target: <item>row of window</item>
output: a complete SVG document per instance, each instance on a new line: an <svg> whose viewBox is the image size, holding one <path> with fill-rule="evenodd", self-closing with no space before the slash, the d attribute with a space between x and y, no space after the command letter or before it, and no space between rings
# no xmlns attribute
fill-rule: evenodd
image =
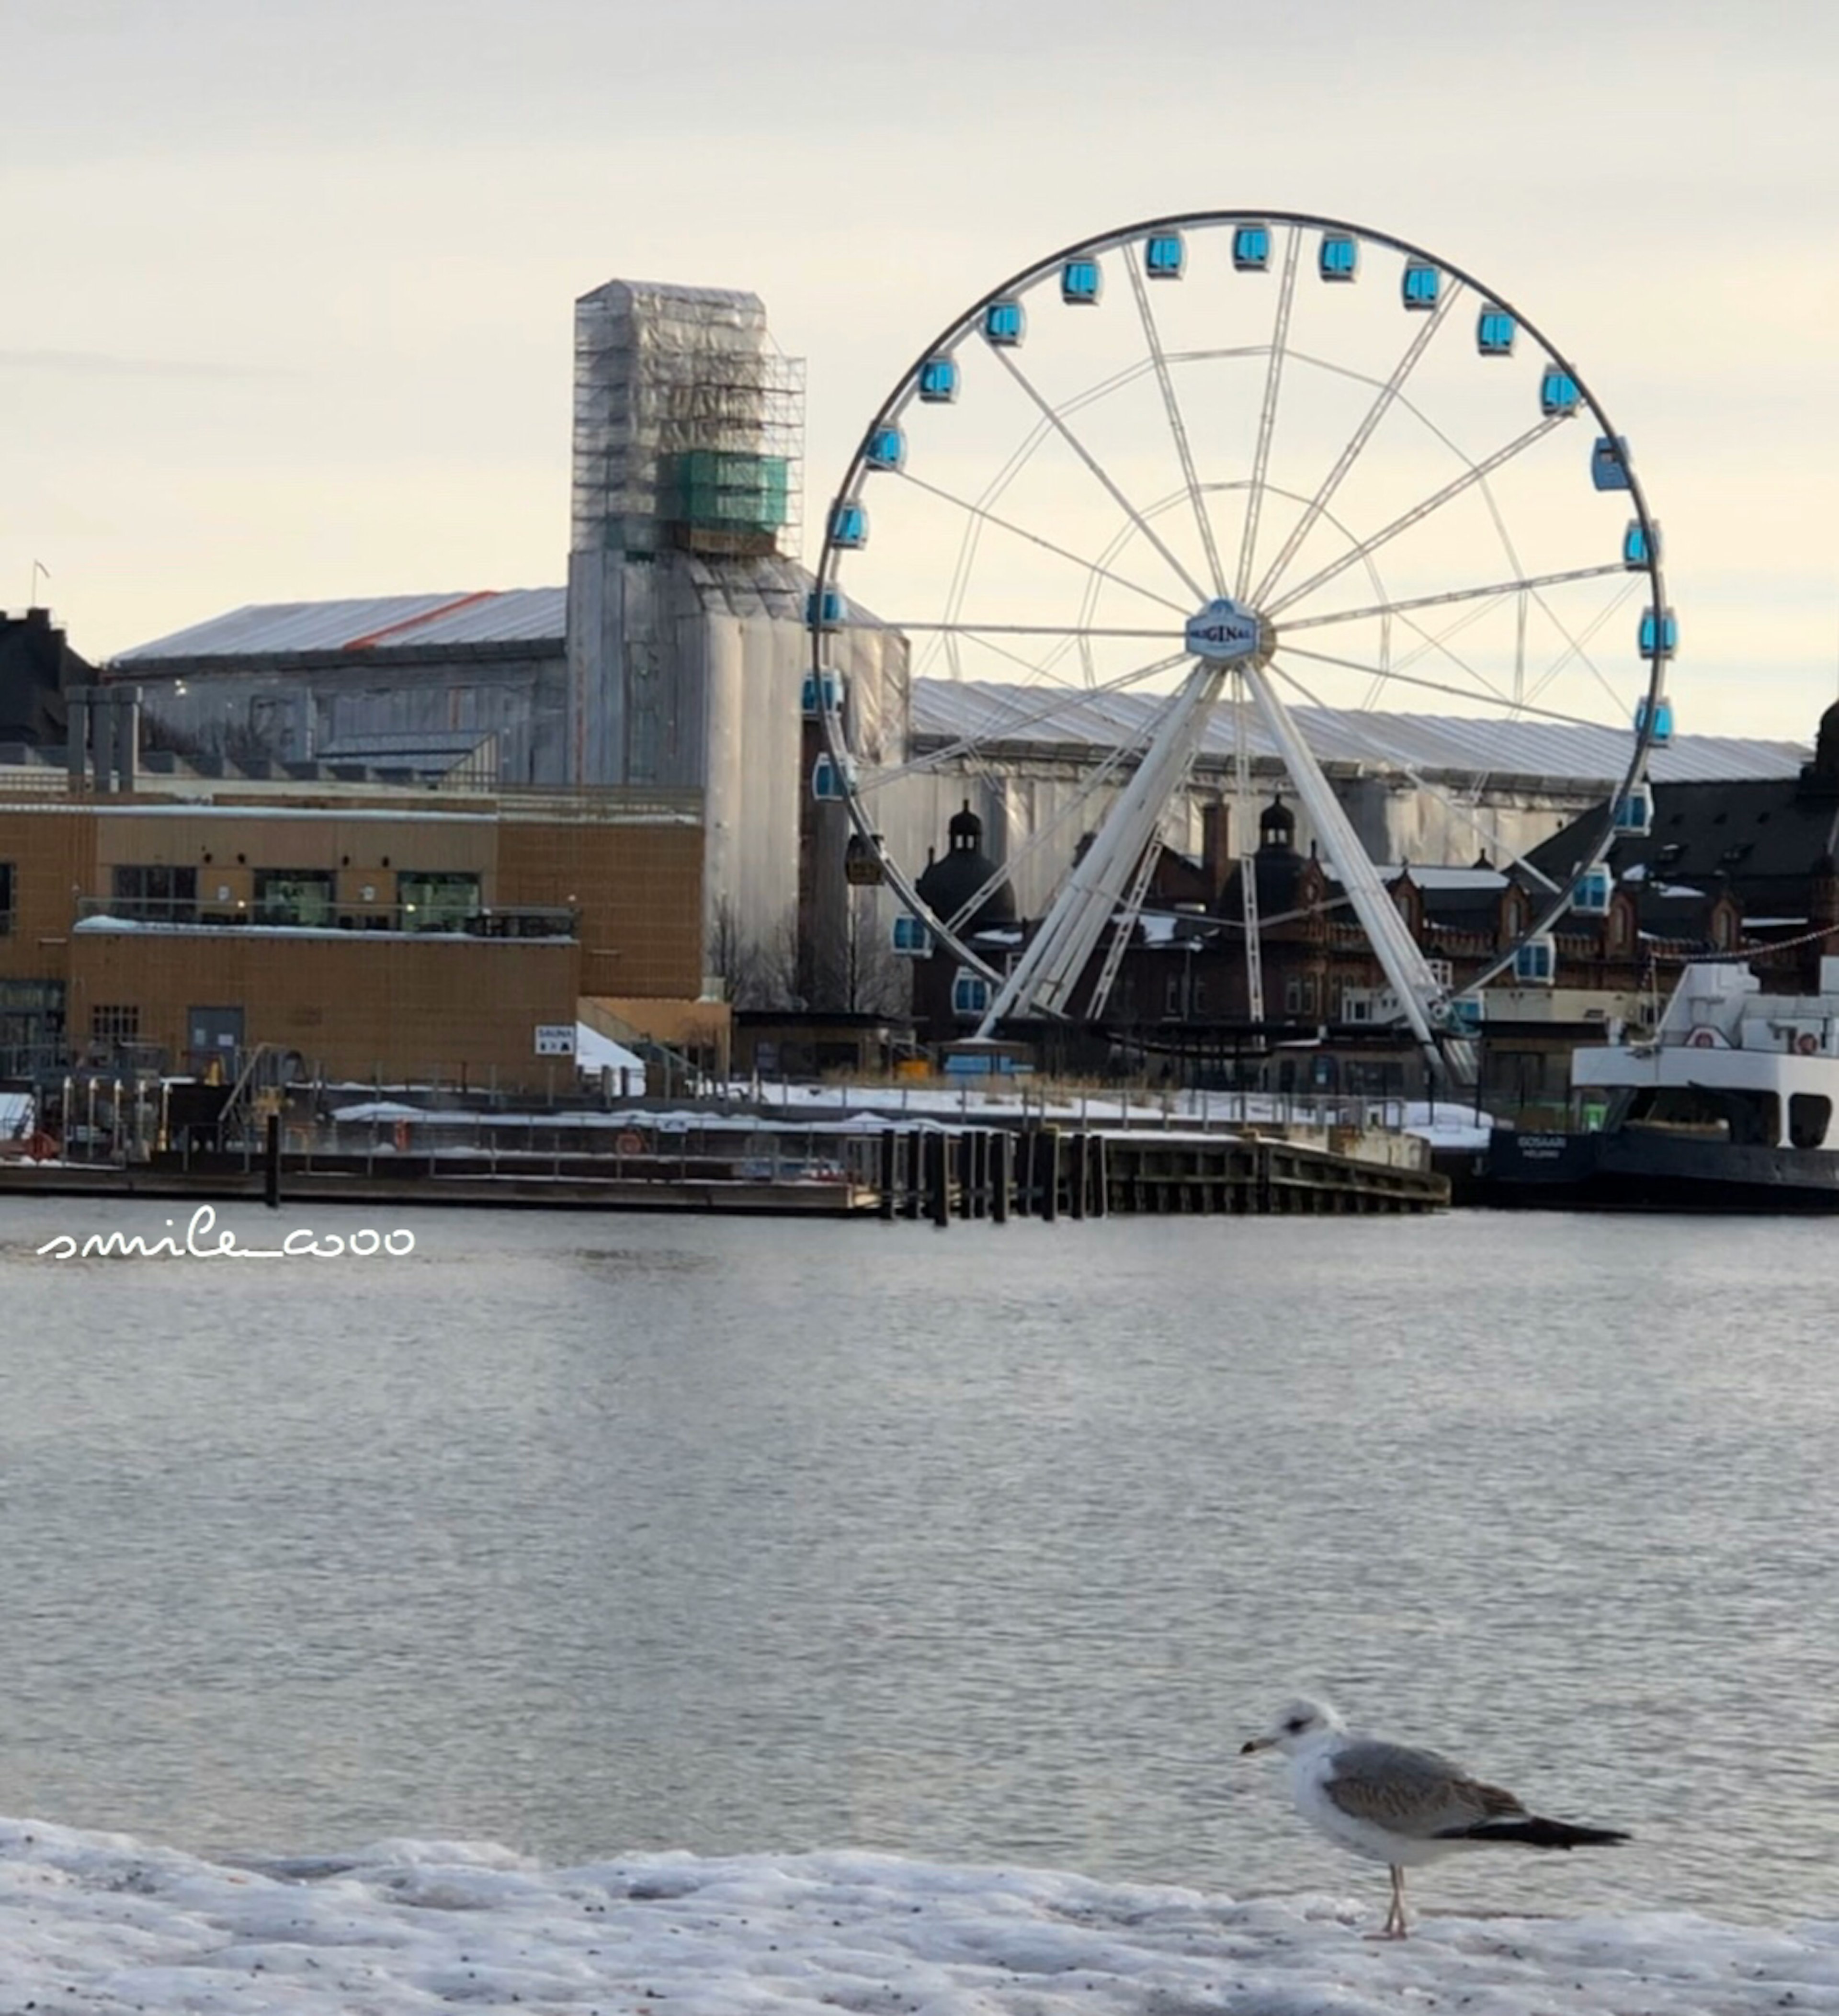
<svg viewBox="0 0 1839 2016"><path fill-rule="evenodd" d="M395 904L341 906L359 913L359 921L414 931L457 930L480 911L480 878L477 873L402 873L397 874ZM255 870L251 917L257 924L332 928L338 924L341 913L335 873L321 869L272 869ZM187 923L197 921L200 911L199 870L194 866L121 865L113 868L110 902L115 915L138 920Z"/></svg>

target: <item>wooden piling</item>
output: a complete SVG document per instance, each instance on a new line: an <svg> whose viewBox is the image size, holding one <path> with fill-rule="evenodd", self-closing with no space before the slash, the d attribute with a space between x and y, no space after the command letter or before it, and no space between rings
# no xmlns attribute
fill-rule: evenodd
<svg viewBox="0 0 1839 2016"><path fill-rule="evenodd" d="M951 1188L951 1139L942 1131L933 1131L926 1136L929 1200L927 1215L938 1229L948 1229L950 1222Z"/></svg>

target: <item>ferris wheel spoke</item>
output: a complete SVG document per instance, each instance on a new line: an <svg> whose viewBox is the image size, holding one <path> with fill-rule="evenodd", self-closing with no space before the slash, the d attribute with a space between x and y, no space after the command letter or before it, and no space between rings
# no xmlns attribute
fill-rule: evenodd
<svg viewBox="0 0 1839 2016"><path fill-rule="evenodd" d="M1380 423L1398 398L1411 373L1438 332L1462 288L1452 281L1443 291L1434 310L1425 318L1390 377L1380 387L1375 398L1248 599L1258 607L1274 592L1285 570L1309 536L1343 481L1355 466Z"/></svg>
<svg viewBox="0 0 1839 2016"><path fill-rule="evenodd" d="M1086 807L1098 793L1112 783L1119 771L1132 758L1139 756L1150 740L1152 727L1128 742L1121 742L1098 764L1045 824L1038 829L984 881L943 923L948 934L958 934L992 895L1067 826L1068 822Z"/></svg>
<svg viewBox="0 0 1839 2016"><path fill-rule="evenodd" d="M1480 671L1449 644L1449 639L1468 626L1469 622L1487 613L1486 605L1475 608L1470 617L1434 635L1409 614L1398 619L1422 641L1418 647L1406 653L1402 664L1408 667L1427 654L1436 653L1469 678L1475 691L1511 711L1523 703L1522 682L1517 673L1516 690L1510 693Z"/></svg>
<svg viewBox="0 0 1839 2016"><path fill-rule="evenodd" d="M1498 826L1483 820L1475 810L1435 784L1401 755L1376 739L1376 752L1420 790L1441 803L1459 822L1468 827L1497 858L1520 866L1546 889L1556 894L1559 884L1502 838ZM1294 672L1273 661L1270 669L1287 682L1308 704L1325 712L1333 712Z"/></svg>
<svg viewBox="0 0 1839 2016"><path fill-rule="evenodd" d="M1020 388L1053 426L1067 445L1136 527L1146 540L1158 552L1197 601L1207 600L1206 592L1122 492L1101 465L1023 371L1009 348L1002 347L994 352Z"/></svg>
<svg viewBox="0 0 1839 2016"><path fill-rule="evenodd" d="M1562 423L1560 416L1547 417L1438 491L1272 603L1263 613L1270 618L1311 594L1487 478L1492 472L1534 445Z"/></svg>
<svg viewBox="0 0 1839 2016"><path fill-rule="evenodd" d="M1284 647L1281 655L1287 658L1297 658L1359 673L1382 684L1396 684L1472 701L1481 697L1472 689L1408 673L1396 667L1387 668L1306 650L1291 644ZM1510 713L1603 733L1609 725L1601 720L1524 703L1516 706L1509 701Z"/></svg>
<svg viewBox="0 0 1839 2016"><path fill-rule="evenodd" d="M1157 832L1169 800L1184 783L1225 676L1224 668L1197 661L1182 687L1168 696L1144 725L1152 731L1139 764L1060 888L978 1027L985 1036L1009 1016L1038 1010L1057 1015L1067 1013L1074 990L1145 848Z"/></svg>
<svg viewBox="0 0 1839 2016"><path fill-rule="evenodd" d="M1269 351L1235 586L1239 599L1244 599L1252 571L1287 350L1301 236L1299 228L1292 225L1289 231Z"/></svg>
<svg viewBox="0 0 1839 2016"><path fill-rule="evenodd" d="M981 506L960 497L903 469L900 473L903 481L988 526L1007 532L1056 556L1085 572L1096 574L1136 595L1173 610L1185 620L1191 612L1187 606L1061 546L1040 535L1000 517Z"/></svg>
<svg viewBox="0 0 1839 2016"><path fill-rule="evenodd" d="M1060 681L1056 691L1041 706L1006 712L998 718L904 764L879 769L858 778L857 796L864 797L888 786L916 776L934 774L947 765L973 754L977 750L1052 719L1065 710L1069 697L1083 704L1124 691L1143 679L1157 675L1183 661L1184 651L1130 670L1094 688Z"/></svg>
<svg viewBox="0 0 1839 2016"><path fill-rule="evenodd" d="M1542 599L1535 597L1542 611L1566 641L1567 649L1535 683L1528 697L1535 699L1573 661L1581 664L1605 693L1618 705L1624 704L1623 697L1618 694L1585 648L1594 635L1644 585L1644 575L1632 574L1624 589L1574 637Z"/></svg>
<svg viewBox="0 0 1839 2016"><path fill-rule="evenodd" d="M1514 593L1600 578L1624 574L1627 571L1618 562L1452 590L1441 593L1398 599L1362 607L1297 617L1272 625L1279 639L1296 632L1470 601L1497 599Z"/></svg>
<svg viewBox="0 0 1839 2016"><path fill-rule="evenodd" d="M1180 466L1195 517L1216 595L1223 596L1228 592L1212 524L1200 485L1189 440L1149 297L1148 290L1134 247L1125 246L1125 262Z"/></svg>
<svg viewBox="0 0 1839 2016"><path fill-rule="evenodd" d="M1080 624L1036 625L959 621L932 623L900 621L887 623L885 628L905 633L950 633L966 637L1006 635L1056 637L1070 641L1082 637L1177 642L1180 633L1168 628L1153 629L1087 625Z"/></svg>

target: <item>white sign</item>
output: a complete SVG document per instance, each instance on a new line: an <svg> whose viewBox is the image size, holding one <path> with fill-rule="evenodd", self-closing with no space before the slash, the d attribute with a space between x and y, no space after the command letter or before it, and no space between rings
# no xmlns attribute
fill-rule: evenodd
<svg viewBox="0 0 1839 2016"><path fill-rule="evenodd" d="M1254 655L1258 647L1260 628L1257 616L1227 597L1212 600L1186 622L1184 633L1186 648L1197 656L1212 664L1229 663Z"/></svg>
<svg viewBox="0 0 1839 2016"><path fill-rule="evenodd" d="M576 1031L574 1024L536 1025L534 1031L534 1052L537 1056L571 1057L575 1053Z"/></svg>

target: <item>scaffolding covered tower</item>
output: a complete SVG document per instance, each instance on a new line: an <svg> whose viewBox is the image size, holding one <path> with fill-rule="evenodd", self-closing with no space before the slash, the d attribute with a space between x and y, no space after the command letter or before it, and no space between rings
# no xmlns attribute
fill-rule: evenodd
<svg viewBox="0 0 1839 2016"><path fill-rule="evenodd" d="M649 556L668 548L736 556L797 556L804 404L804 362L783 355L772 339L763 304L751 293L614 281L580 298L576 308L571 550Z"/></svg>

